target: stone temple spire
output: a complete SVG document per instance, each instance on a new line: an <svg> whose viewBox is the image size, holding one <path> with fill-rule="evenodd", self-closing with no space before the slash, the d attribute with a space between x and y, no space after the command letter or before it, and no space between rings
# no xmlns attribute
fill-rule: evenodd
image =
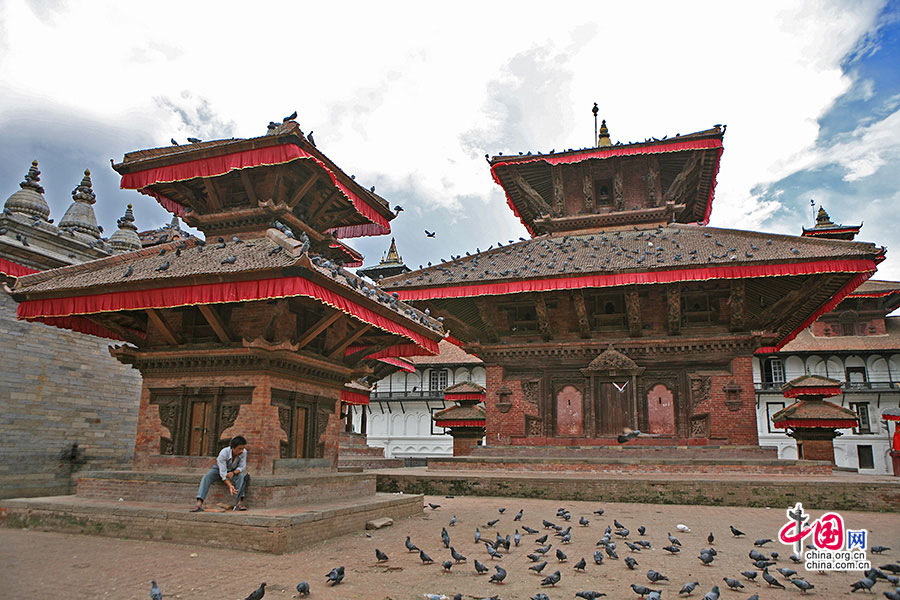
<svg viewBox="0 0 900 600"><path fill-rule="evenodd" d="M82 181L72 192L73 203L66 212L59 225L60 229L70 228L78 232L96 239L100 239L101 235L92 206L96 201L96 196L92 189L92 182L90 176L90 171L86 169Z"/></svg>
<svg viewBox="0 0 900 600"><path fill-rule="evenodd" d="M134 225L135 219L133 214L132 205L128 203L124 216L117 220L118 229L110 238L108 242L115 252L122 253L140 249L142 247L140 238L138 235L136 226Z"/></svg>
<svg viewBox="0 0 900 600"><path fill-rule="evenodd" d="M44 188L39 184L40 176L37 160L34 160L23 182L19 184L21 189L10 196L4 205L5 209L13 213L17 213L47 221L50 213L50 208L43 196Z"/></svg>
<svg viewBox="0 0 900 600"><path fill-rule="evenodd" d="M599 147L608 146L612 145L608 129L606 123L605 118L601 124L598 140L597 146Z"/></svg>

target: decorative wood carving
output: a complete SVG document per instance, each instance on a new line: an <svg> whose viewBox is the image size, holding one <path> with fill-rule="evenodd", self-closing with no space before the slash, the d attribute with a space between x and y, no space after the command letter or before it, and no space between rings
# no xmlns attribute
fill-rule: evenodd
<svg viewBox="0 0 900 600"><path fill-rule="evenodd" d="M170 437L174 439L175 427L179 408L178 404L173 402L168 404L162 404L158 405L159 417L162 425L168 429Z"/></svg>
<svg viewBox="0 0 900 600"><path fill-rule="evenodd" d="M552 339L553 335L550 323L549 312L543 295L537 293L535 300L536 313L538 318L538 324L542 339L546 341Z"/></svg>
<svg viewBox="0 0 900 600"><path fill-rule="evenodd" d="M654 207L659 205L658 199L657 189L659 178L659 172L658 161L652 160L651 159L648 172L645 178L647 186L648 202L648 206Z"/></svg>
<svg viewBox="0 0 900 600"><path fill-rule="evenodd" d="M572 295L572 299L578 321L579 331L580 338L591 338L590 320L587 314L585 301L582 290L575 290Z"/></svg>
<svg viewBox="0 0 900 600"><path fill-rule="evenodd" d="M620 161L616 161L614 178L613 181L613 199L616 211L620 211L624 210L624 180Z"/></svg>
<svg viewBox="0 0 900 600"><path fill-rule="evenodd" d="M281 428L288 437L290 439L292 435L291 426L291 409L286 407L279 406L278 409L279 424Z"/></svg>
<svg viewBox="0 0 900 600"><path fill-rule="evenodd" d="M591 213L594 212L594 193L592 171L590 164L590 161L581 164L583 180L583 188L585 212Z"/></svg>
<svg viewBox="0 0 900 600"><path fill-rule="evenodd" d="M488 304L483 298L479 298L474 300L481 319L484 325L484 330L489 342L495 342L499 341L499 336L494 325L495 317L492 310L493 304Z"/></svg>
<svg viewBox="0 0 900 600"><path fill-rule="evenodd" d="M289 311L289 301L285 298L282 298L275 300L273 309L270 312L270 316L264 332L264 338L269 341L274 341L278 324L284 320Z"/></svg>
<svg viewBox="0 0 900 600"><path fill-rule="evenodd" d="M642 320L639 294L637 290L632 288L625 291L625 300L629 334L631 337L640 337L642 334Z"/></svg>
<svg viewBox="0 0 900 600"><path fill-rule="evenodd" d="M222 433L233 426L238 416L240 409L240 405L226 404L221 407L221 412L219 434Z"/></svg>
<svg viewBox="0 0 900 600"><path fill-rule="evenodd" d="M534 406L537 407L539 403L539 391L540 381L535 380L533 381L523 381L521 384L525 401Z"/></svg>
<svg viewBox="0 0 900 600"><path fill-rule="evenodd" d="M691 417L690 430L690 434L691 438L705 438L709 437L709 414L699 414Z"/></svg>
<svg viewBox="0 0 900 600"><path fill-rule="evenodd" d="M702 152L696 152L691 157L673 181L666 192L664 198L667 203L671 202L677 204L683 203L685 198L689 191L691 181L702 166L701 159Z"/></svg>
<svg viewBox="0 0 900 600"><path fill-rule="evenodd" d="M728 302L730 313L730 320L729 329L734 332L744 330L746 325L745 312L746 287L744 280L736 279L731 282L730 292Z"/></svg>
<svg viewBox="0 0 900 600"><path fill-rule="evenodd" d="M667 331L669 335L676 335L680 334L681 326L681 290L679 284L669 284L666 289L667 311Z"/></svg>
<svg viewBox="0 0 900 600"><path fill-rule="evenodd" d="M564 190L563 175L561 167L555 165L551 167L552 185L553 189L554 207L556 216L562 216L564 212Z"/></svg>
<svg viewBox="0 0 900 600"><path fill-rule="evenodd" d="M543 420L533 415L525 415L525 432L527 437L539 437L543 436Z"/></svg>
<svg viewBox="0 0 900 600"><path fill-rule="evenodd" d="M711 378L707 376L690 376L691 388L691 397L692 407L695 407L705 402L710 398L711 382Z"/></svg>
<svg viewBox="0 0 900 600"><path fill-rule="evenodd" d="M316 420L316 458L320 458L324 456L324 435L326 431L331 411L321 407L319 407L317 411Z"/></svg>
<svg viewBox="0 0 900 600"><path fill-rule="evenodd" d="M550 211L550 207L544 199L519 173L515 172L513 175L513 179L516 184L521 190L523 194L535 207L540 214L549 213Z"/></svg>

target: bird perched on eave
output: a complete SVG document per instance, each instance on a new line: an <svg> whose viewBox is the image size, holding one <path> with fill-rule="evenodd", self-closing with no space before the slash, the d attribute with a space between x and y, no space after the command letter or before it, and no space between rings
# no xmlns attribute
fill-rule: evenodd
<svg viewBox="0 0 900 600"><path fill-rule="evenodd" d="M295 110L289 115L283 118L283 122L286 122L291 121L296 119L298 115L297 111Z"/></svg>

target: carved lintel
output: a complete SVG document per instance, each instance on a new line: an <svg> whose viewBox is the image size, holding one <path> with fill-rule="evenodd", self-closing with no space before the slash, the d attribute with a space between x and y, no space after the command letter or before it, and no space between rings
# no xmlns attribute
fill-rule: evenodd
<svg viewBox="0 0 900 600"><path fill-rule="evenodd" d="M576 314L578 320L579 332L580 337L585 338L590 338L591 336L590 320L587 314L585 301L582 290L575 290L572 296L572 298Z"/></svg>
<svg viewBox="0 0 900 600"><path fill-rule="evenodd" d="M681 324L681 290L679 284L670 284L666 289L667 311L667 331L669 335L676 335L680 334Z"/></svg>
<svg viewBox="0 0 900 600"><path fill-rule="evenodd" d="M583 190L585 207L585 212L591 213L594 212L594 190L592 172L590 161L582 163Z"/></svg>
<svg viewBox="0 0 900 600"><path fill-rule="evenodd" d="M624 179L622 170L621 161L617 160L615 163L615 170L613 182L613 199L616 211L620 211L624 210Z"/></svg>
<svg viewBox="0 0 900 600"><path fill-rule="evenodd" d="M553 338L553 334L550 322L549 311L542 293L535 296L535 305L539 328L542 338L546 341Z"/></svg>
<svg viewBox="0 0 900 600"><path fill-rule="evenodd" d="M484 325L484 330L489 342L496 342L500 339L494 324L495 320L493 312L486 301L482 298L478 298L475 302L477 308L481 319Z"/></svg>
<svg viewBox="0 0 900 600"><path fill-rule="evenodd" d="M293 343L289 340L282 340L278 342L267 340L262 337L258 337L253 339L249 339L243 338L242 343L243 347L260 349L270 351L281 351L296 352L299 348L299 344Z"/></svg>
<svg viewBox="0 0 900 600"><path fill-rule="evenodd" d="M548 213L551 211L550 207L544 199L518 172L514 172L512 176L514 181L528 200L534 204L539 214Z"/></svg>
<svg viewBox="0 0 900 600"><path fill-rule="evenodd" d="M728 302L730 313L730 319L729 328L731 332L741 331L746 328L745 310L746 288L744 280L736 279L731 282L730 292Z"/></svg>
<svg viewBox="0 0 900 600"><path fill-rule="evenodd" d="M625 300L628 325L629 335L633 337L640 337L642 334L642 320L639 293L636 289L630 288L625 293Z"/></svg>
<svg viewBox="0 0 900 600"><path fill-rule="evenodd" d="M557 165L553 165L551 170L554 204L554 208L556 216L562 216L564 212L564 190L563 175L561 167Z"/></svg>

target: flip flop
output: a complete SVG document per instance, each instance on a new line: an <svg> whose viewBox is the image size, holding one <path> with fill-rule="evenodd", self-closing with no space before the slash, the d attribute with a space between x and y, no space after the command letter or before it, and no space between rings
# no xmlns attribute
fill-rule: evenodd
<svg viewBox="0 0 900 600"><path fill-rule="evenodd" d="M238 511L246 511L248 510L246 506L242 505L238 505L236 509Z"/></svg>
<svg viewBox="0 0 900 600"><path fill-rule="evenodd" d="M204 512L204 508L199 506L190 510L189 512Z"/></svg>

